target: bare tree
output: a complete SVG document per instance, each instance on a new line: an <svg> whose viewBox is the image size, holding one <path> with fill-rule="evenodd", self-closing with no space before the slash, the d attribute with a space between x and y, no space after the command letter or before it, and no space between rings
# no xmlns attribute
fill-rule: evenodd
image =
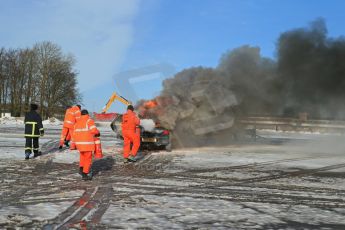
<svg viewBox="0 0 345 230"><path fill-rule="evenodd" d="M0 111L10 110L13 115L20 116L28 107L29 103L34 102L40 104L40 112L43 117L52 116L56 114L63 113L64 106L76 103L81 101L80 95L77 89L77 82L76 80L77 74L73 69L75 61L72 55L64 55L60 47L50 42L36 43L33 48L19 49L12 49L6 50L3 48L0 49L0 107Z"/></svg>
<svg viewBox="0 0 345 230"><path fill-rule="evenodd" d="M5 100L7 97L5 93L6 84L7 80L5 74L4 65L5 67L5 52L6 52L4 48L1 48L0 51L0 112L5 112L6 100Z"/></svg>

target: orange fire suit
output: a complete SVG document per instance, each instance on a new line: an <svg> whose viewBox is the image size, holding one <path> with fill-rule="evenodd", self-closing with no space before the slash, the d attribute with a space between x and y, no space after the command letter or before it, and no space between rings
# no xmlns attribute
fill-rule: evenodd
<svg viewBox="0 0 345 230"><path fill-rule="evenodd" d="M78 119L74 127L74 139L76 146L80 153L80 167L83 167L83 172L87 174L90 170L92 161L92 153L95 152L96 148L95 141L95 135L99 134L99 130L96 127L94 122L90 117L89 115L82 115L80 119Z"/></svg>
<svg viewBox="0 0 345 230"><path fill-rule="evenodd" d="M134 158L135 157L140 146L140 130L138 127L140 124L140 120L132 110L127 110L127 111L124 115L123 113L122 124L122 135L124 139L124 143L123 154L124 158L128 158L131 154ZM131 144L133 145L131 150Z"/></svg>
<svg viewBox="0 0 345 230"><path fill-rule="evenodd" d="M70 147L71 149L75 149L75 145L73 139L73 134L74 126L77 120L80 118L81 114L80 110L78 106L72 106L71 108L67 109L65 114L63 127L60 138L60 146L64 146L63 145L66 139L66 141L71 141L71 145Z"/></svg>

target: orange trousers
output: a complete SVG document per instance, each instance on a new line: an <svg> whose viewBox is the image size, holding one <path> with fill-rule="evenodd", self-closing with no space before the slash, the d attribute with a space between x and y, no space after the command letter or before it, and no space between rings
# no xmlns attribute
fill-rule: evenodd
<svg viewBox="0 0 345 230"><path fill-rule="evenodd" d="M103 157L102 151L100 138L95 137L94 139L95 141L95 153L94 157L99 159Z"/></svg>
<svg viewBox="0 0 345 230"><path fill-rule="evenodd" d="M71 134L70 130L72 129L65 127L63 127L60 137L60 146L63 146L65 141L66 139L66 141L70 141L71 139Z"/></svg>
<svg viewBox="0 0 345 230"><path fill-rule="evenodd" d="M73 128L63 127L60 139L60 146L63 146L65 140L68 141L70 141L70 148L71 150L75 150L76 148L76 146L74 142L73 137L74 130Z"/></svg>
<svg viewBox="0 0 345 230"><path fill-rule="evenodd" d="M83 172L87 174L88 172L89 174L92 162L92 151L86 151L84 152L80 152L80 161L79 166L82 167L83 167Z"/></svg>
<svg viewBox="0 0 345 230"><path fill-rule="evenodd" d="M76 148L76 146L74 142L74 138L73 133L74 135L74 129L72 128L70 128L69 131L71 137L70 140L70 150L75 150Z"/></svg>
<svg viewBox="0 0 345 230"><path fill-rule="evenodd" d="M128 158L130 154L131 155L135 157L139 149L140 145L140 131L141 130L137 129L137 132L129 131L123 131L124 144L123 151L123 157L126 158ZM133 145L131 150L131 144Z"/></svg>

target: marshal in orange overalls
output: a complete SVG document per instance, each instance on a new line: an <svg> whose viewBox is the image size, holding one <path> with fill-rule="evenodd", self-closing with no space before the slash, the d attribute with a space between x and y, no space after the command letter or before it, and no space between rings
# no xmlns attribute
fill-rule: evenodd
<svg viewBox="0 0 345 230"><path fill-rule="evenodd" d="M72 106L72 107L67 109L65 113L63 128L61 133L60 140L60 147L61 149L64 144L66 140L67 142L71 141L70 149L75 149L75 146L73 138L73 134L74 126L76 122L80 117L81 116L80 107L79 105L75 105L77 106Z"/></svg>
<svg viewBox="0 0 345 230"><path fill-rule="evenodd" d="M94 121L90 117L87 112L87 110L83 110L82 113L81 117L76 123L74 129L74 139L76 146L76 147L80 152L80 168L82 168L82 172L87 175L90 171L92 160L92 153L96 151L96 149L95 136L99 136L100 132L99 131L96 127ZM99 149L100 147L100 141L98 139L97 143L99 141Z"/></svg>
<svg viewBox="0 0 345 230"><path fill-rule="evenodd" d="M141 124L139 119L133 111L132 109L127 109L127 113L123 114L122 123L122 135L124 139L124 144L123 155L125 159L129 158L130 156L135 157L137 153L140 146L140 129L137 127ZM131 150L131 144L133 145ZM128 106L130 107L128 108L134 108L132 107Z"/></svg>

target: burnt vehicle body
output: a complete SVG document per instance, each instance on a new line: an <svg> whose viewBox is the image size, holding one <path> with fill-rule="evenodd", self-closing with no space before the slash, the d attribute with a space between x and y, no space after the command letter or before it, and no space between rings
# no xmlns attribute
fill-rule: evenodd
<svg viewBox="0 0 345 230"><path fill-rule="evenodd" d="M151 131L147 131L143 128L145 127L140 126L140 140L141 142L140 149L157 149L162 150L164 149L170 151L171 149L170 134L169 130L166 129L162 127L156 127ZM122 115L118 115L110 124L111 128L115 133L117 137L123 139L122 134L121 124L122 122Z"/></svg>

